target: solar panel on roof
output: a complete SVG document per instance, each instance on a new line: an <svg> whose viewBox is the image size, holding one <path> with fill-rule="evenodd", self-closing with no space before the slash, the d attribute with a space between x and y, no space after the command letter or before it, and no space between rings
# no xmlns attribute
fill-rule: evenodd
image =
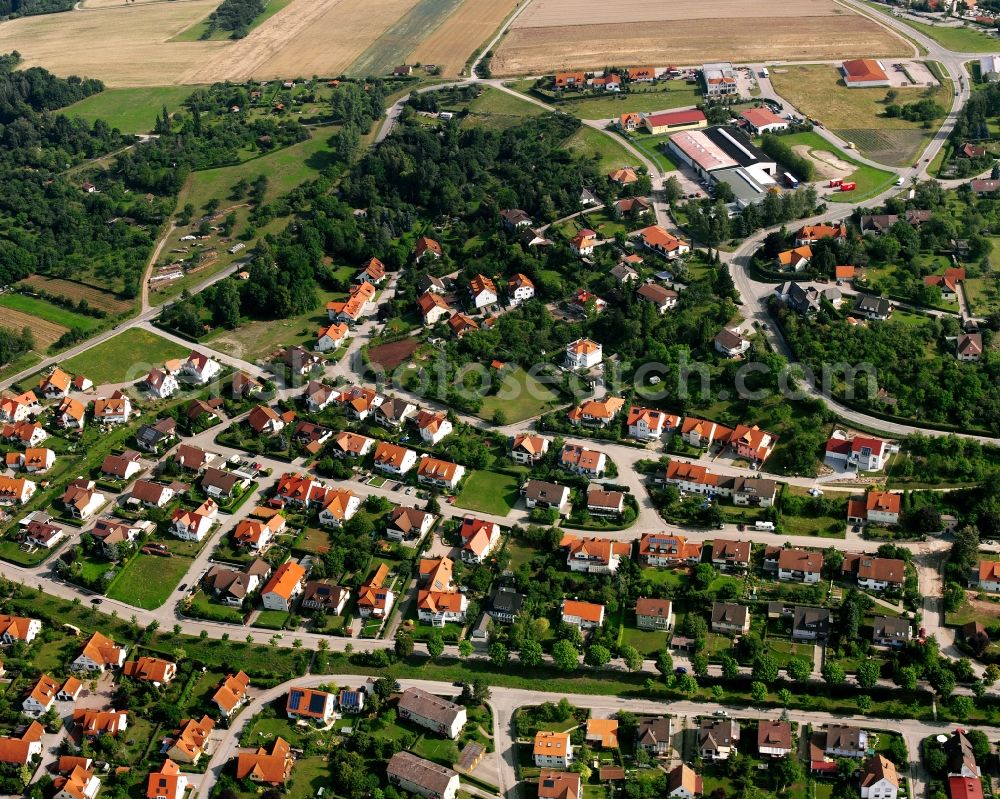
<svg viewBox="0 0 1000 799"><path fill-rule="evenodd" d="M303 695L301 691L296 689L293 689L290 694L289 703L289 707L293 710L298 710Z"/></svg>
<svg viewBox="0 0 1000 799"><path fill-rule="evenodd" d="M324 695L314 693L310 696L309 711L313 713L319 714L323 713L326 704Z"/></svg>

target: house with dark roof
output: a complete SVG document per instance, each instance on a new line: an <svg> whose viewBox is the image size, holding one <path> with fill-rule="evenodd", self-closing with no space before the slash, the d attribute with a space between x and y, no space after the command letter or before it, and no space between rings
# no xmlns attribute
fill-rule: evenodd
<svg viewBox="0 0 1000 799"><path fill-rule="evenodd" d="M729 634L744 634L749 631L750 623L750 612L747 606L726 602L714 602L711 613L711 628L713 632Z"/></svg>
<svg viewBox="0 0 1000 799"><path fill-rule="evenodd" d="M727 760L736 749L740 739L740 726L735 720L718 718L704 718L699 722L698 733L698 751L703 759L712 761Z"/></svg>
<svg viewBox="0 0 1000 799"><path fill-rule="evenodd" d="M829 635L831 619L829 609L804 606L795 606L793 613L792 638L797 640L816 641L825 641Z"/></svg>
<svg viewBox="0 0 1000 799"><path fill-rule="evenodd" d="M512 588L500 586L495 590L489 599L488 613L495 621L506 624L511 624L520 612L525 597Z"/></svg>
<svg viewBox="0 0 1000 799"><path fill-rule="evenodd" d="M645 717L640 718L635 735L635 745L653 756L660 756L669 754L671 746L671 722L669 718L661 716Z"/></svg>
<svg viewBox="0 0 1000 799"><path fill-rule="evenodd" d="M876 645L900 648L906 645L912 638L912 626L908 619L897 617L878 616L874 618L873 629L873 641Z"/></svg>

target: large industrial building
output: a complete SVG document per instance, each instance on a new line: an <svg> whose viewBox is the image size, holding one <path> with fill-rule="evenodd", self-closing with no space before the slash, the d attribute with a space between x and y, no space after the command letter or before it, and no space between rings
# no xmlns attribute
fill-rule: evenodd
<svg viewBox="0 0 1000 799"><path fill-rule="evenodd" d="M736 211L762 200L768 191L778 191L775 176L779 173L776 162L755 146L747 136L737 128L729 126L714 126L703 129L679 132L669 139L669 152L692 168L700 177L712 184L726 183L732 190L735 198Z"/></svg>

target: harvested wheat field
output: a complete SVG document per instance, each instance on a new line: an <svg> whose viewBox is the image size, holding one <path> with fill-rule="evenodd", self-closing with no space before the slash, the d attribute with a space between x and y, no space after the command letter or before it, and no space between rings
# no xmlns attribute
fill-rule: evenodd
<svg viewBox="0 0 1000 799"><path fill-rule="evenodd" d="M519 0L466 0L463 4L442 23L412 54L410 61L426 64L437 64L443 76L454 77L461 73L466 62L479 46L486 44L507 17L518 5Z"/></svg>
<svg viewBox="0 0 1000 799"><path fill-rule="evenodd" d="M80 4L80 8L86 10L119 7L152 3L159 2L163 0L81 0ZM186 2L189 0L171 0L174 2Z"/></svg>
<svg viewBox="0 0 1000 799"><path fill-rule="evenodd" d="M68 332L69 328L64 326L12 308L4 307L2 311L3 326L10 330L19 331L25 328L31 329L35 339L35 345L34 349L38 352L43 352Z"/></svg>
<svg viewBox="0 0 1000 799"><path fill-rule="evenodd" d="M341 74L364 51L415 4L417 0L372 0L362 3L351 0L296 0L243 39L226 45L226 49L184 74L182 83L209 83L213 81L305 77L313 75L333 76Z"/></svg>
<svg viewBox="0 0 1000 799"><path fill-rule="evenodd" d="M887 28L830 0L786 0L780 4L769 0L722 0L709 4L699 0L683 0L654 4L631 0L608 3L604 0L537 0L513 23L490 64L496 75L536 74L571 68L600 69L608 64L635 63L691 65L713 60L741 62L911 55L914 48ZM567 19L587 20L586 25L565 25Z"/></svg>
<svg viewBox="0 0 1000 799"><path fill-rule="evenodd" d="M170 43L166 41L204 18L218 6L218 0L185 0L181 2L151 3L26 17L0 23L0 52L20 51L25 66L43 66L62 76L73 74L102 79L110 86L120 87L175 84L192 63L203 61L214 53L231 45L225 42Z"/></svg>
<svg viewBox="0 0 1000 799"><path fill-rule="evenodd" d="M114 294L95 287L74 281L35 274L23 280L22 284L27 285L36 291L41 291L51 295L64 297L77 303L84 299L90 307L102 310L112 314L122 313L134 307L134 301L121 299Z"/></svg>

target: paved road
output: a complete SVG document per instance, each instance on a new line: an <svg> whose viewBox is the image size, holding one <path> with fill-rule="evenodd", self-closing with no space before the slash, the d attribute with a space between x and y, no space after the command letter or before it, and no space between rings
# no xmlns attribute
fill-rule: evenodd
<svg viewBox="0 0 1000 799"><path fill-rule="evenodd" d="M503 796L515 799L518 795L515 761L513 715L518 708L547 701L557 701L565 696L575 706L588 709L595 718L610 717L620 711L651 714L670 714L678 722L674 728L690 727L694 717L708 715L725 710L734 718L775 719L784 718L801 726L811 725L815 728L832 723L854 723L870 730L892 730L904 736L911 759L909 766L912 795L922 795L926 778L918 759L920 741L930 735L950 732L953 728L949 724L902 719L884 719L861 716L844 716L812 711L728 707L720 704L684 701L665 702L645 699L629 699L607 696L550 693L543 691L493 687L489 704L493 714L495 754L499 759L499 787ZM315 687L326 684L361 686L368 678L362 675L331 674L308 676L281 684L258 694L243 711L219 743L198 786L196 796L201 799L208 796L226 764L237 753L239 736L251 719L267 704L286 694L292 686ZM404 679L399 681L402 688L416 687L444 696L454 696L457 689L449 683L429 680ZM1000 736L1000 727L980 727L991 739Z"/></svg>

